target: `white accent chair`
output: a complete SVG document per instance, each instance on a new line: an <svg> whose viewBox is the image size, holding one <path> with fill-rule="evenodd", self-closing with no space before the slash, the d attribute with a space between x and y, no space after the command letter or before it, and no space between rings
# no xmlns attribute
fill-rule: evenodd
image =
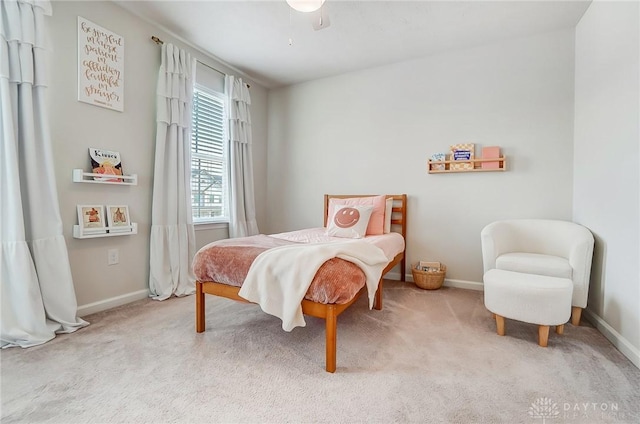
<svg viewBox="0 0 640 424"><path fill-rule="evenodd" d="M511 278L515 284L527 285L527 275L543 276L570 280L572 284L571 303L571 323L578 327L582 310L587 304L590 275L594 244L594 237L586 227L569 221L538 219L515 219L494 222L486 226L481 233L482 254L485 276L492 268L519 274L491 273L489 279L495 282ZM532 278L528 281L541 283L540 278ZM503 317L496 317L498 327L501 327L498 319ZM509 307L504 306L508 310L513 310L513 305ZM540 317L537 321L545 321L544 317ZM508 318L519 319L516 315ZM565 311L557 311L560 316ZM562 328L555 330L561 334ZM525 305L528 310L532 305ZM499 313L490 309L495 315ZM495 301L492 307L496 308Z"/></svg>

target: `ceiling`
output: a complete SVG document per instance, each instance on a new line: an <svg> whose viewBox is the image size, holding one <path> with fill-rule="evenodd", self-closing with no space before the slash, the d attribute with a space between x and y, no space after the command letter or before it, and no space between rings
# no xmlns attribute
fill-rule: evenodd
<svg viewBox="0 0 640 424"><path fill-rule="evenodd" d="M310 15L292 10L284 0L242 1L201 1L147 1L113 0L123 7L216 58L269 88L302 82L366 68L414 59L450 49L462 49L506 39L521 37L575 26L591 2L584 0L562 1L555 0L545 1L360 1L326 0L323 11L329 15L330 25L318 31L313 30Z"/></svg>

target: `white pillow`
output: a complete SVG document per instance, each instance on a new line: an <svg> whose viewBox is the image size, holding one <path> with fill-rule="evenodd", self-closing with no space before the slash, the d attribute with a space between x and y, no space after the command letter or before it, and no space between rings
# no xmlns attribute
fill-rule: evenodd
<svg viewBox="0 0 640 424"><path fill-rule="evenodd" d="M391 232L391 222L392 216L393 202L393 198L388 198L386 199L384 223L384 229L382 233L387 234Z"/></svg>
<svg viewBox="0 0 640 424"><path fill-rule="evenodd" d="M355 238L364 238L373 209L373 205L336 205L335 212L328 223L327 230L327 235L336 237Z"/></svg>

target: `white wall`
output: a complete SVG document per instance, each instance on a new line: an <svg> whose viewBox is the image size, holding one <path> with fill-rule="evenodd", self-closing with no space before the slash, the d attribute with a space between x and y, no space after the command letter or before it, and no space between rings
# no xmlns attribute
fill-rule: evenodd
<svg viewBox="0 0 640 424"><path fill-rule="evenodd" d="M601 331L611 339L617 347L640 367L640 248L640 203L639 144L640 137L639 78L639 8L637 2L605 2L595 1L589 8L577 26L576 32L574 192L573 219L590 228L596 237L596 243L588 306L591 316Z"/></svg>
<svg viewBox="0 0 640 424"><path fill-rule="evenodd" d="M420 260L438 260L446 263L448 283L478 287L482 279L480 232L483 226L495 220L521 217L571 219L572 197L574 36L572 29L460 51L454 51L420 59L314 81L270 91L269 97L268 194L268 233L322 225L323 193L356 193L407 193L409 197L407 251L408 263ZM426 162L432 153L447 151L452 143L475 142L477 147L499 145L508 159L508 171L488 173L428 174Z"/></svg>
<svg viewBox="0 0 640 424"><path fill-rule="evenodd" d="M149 244L155 139L155 92L161 49L149 38L153 35L187 49L198 59L225 72L231 72L228 68L137 17L111 2L57 2L53 3L53 15L49 20L52 46L54 50L51 60L51 81L49 92L52 137L54 146L55 168L63 222L77 298L81 315L100 310L146 296L148 288ZM125 43L124 84L124 112L117 112L77 101L77 20L78 15L124 37ZM129 204L133 221L138 223L139 234L130 236L79 240L71 237L73 225L77 223L76 204L105 204L112 203ZM88 147L99 147L121 152L124 173L137 173L139 179L138 186L120 186L71 183L72 168L89 169ZM255 172L259 226L265 222L266 162L266 125L267 90L249 79L251 86ZM210 241L228 236L226 227L195 232L198 247ZM107 250L118 248L120 260L118 265L107 266ZM47 213L47 205L43 205L43 213Z"/></svg>

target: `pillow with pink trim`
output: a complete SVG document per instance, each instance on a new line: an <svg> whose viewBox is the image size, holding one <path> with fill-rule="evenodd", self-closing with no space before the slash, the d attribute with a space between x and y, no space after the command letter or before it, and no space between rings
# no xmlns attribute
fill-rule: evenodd
<svg viewBox="0 0 640 424"><path fill-rule="evenodd" d="M329 199L328 216L330 218L334 215L336 205L373 205L373 211L366 230L366 235L380 235L384 233L384 227L386 204L386 195L381 195L379 196L353 198L333 198Z"/></svg>
<svg viewBox="0 0 640 424"><path fill-rule="evenodd" d="M334 213L327 225L327 235L336 237L355 238L363 238L366 234L366 230L373 210L373 206L367 205L338 205L335 209Z"/></svg>

